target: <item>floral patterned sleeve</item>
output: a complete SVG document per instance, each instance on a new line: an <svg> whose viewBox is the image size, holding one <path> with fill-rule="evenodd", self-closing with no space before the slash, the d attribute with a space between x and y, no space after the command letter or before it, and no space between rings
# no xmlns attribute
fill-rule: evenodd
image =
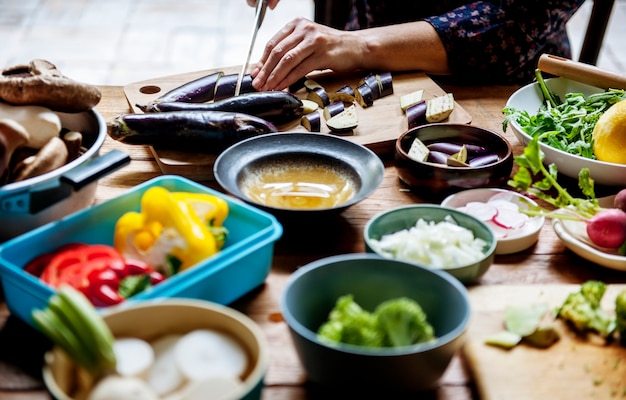
<svg viewBox="0 0 626 400"><path fill-rule="evenodd" d="M539 57L543 52L567 57L571 55L565 24L585 0L504 0L500 2L479 1L460 6L442 15L425 18L438 32L447 50L449 64L454 80L472 83L489 83L504 84L523 83L531 80Z"/></svg>

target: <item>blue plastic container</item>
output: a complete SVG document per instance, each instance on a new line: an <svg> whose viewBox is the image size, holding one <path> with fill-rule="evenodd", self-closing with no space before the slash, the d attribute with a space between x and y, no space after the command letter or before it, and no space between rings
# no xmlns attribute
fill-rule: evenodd
<svg viewBox="0 0 626 400"><path fill-rule="evenodd" d="M230 231L223 249L215 255L151 288L132 297L130 301L169 297L197 298L227 305L262 284L269 273L273 257L274 243L281 237L283 230L279 222L270 214L185 178L165 175L155 178L133 188L124 194L41 227L0 244L0 275L8 308L12 314L32 325L31 311L36 308L44 308L54 291L34 276L24 271L23 267L37 255L54 250L63 244L74 242L113 245L114 230L117 220L126 212L140 210L140 201L145 191L154 186L160 186L172 191L206 193L224 198L229 206L229 214L223 225Z"/></svg>

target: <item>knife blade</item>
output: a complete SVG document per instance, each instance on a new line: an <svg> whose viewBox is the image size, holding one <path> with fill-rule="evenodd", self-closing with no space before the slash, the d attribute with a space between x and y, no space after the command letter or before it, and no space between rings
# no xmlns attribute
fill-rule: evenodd
<svg viewBox="0 0 626 400"><path fill-rule="evenodd" d="M237 80L235 92L235 96L239 95L242 81L243 77L246 72L249 63L256 39L258 31L263 21L266 10L268 4L268 0L257 0L255 8L255 19L250 41L246 58L244 64L243 64Z"/></svg>

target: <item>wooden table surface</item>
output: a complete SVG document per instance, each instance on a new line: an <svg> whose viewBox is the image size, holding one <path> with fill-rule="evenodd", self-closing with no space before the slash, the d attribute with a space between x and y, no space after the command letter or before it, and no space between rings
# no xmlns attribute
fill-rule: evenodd
<svg viewBox="0 0 626 400"><path fill-rule="evenodd" d="M271 364L265 379L264 399L293 399L332 398L331 394L306 383L306 378L289 338L286 324L280 320L278 300L288 276L301 265L326 256L365 251L361 235L365 223L374 215L384 210L404 204L423 202L418 196L408 191L398 178L391 159L384 159L386 167L384 180L377 191L367 199L345 211L330 229L315 231L296 241L289 240L288 232L276 243L272 269L264 285L231 305L254 319L264 330L270 344ZM496 256L495 262L477 285L516 285L558 283L580 283L588 279L601 279L608 283L623 282L624 274L594 265L568 251L547 222L542 232L538 243L526 251L514 255ZM49 399L40 377L41 357L48 344L39 333L10 315L0 292L0 399ZM125 190L161 174L151 152L146 147L122 145L108 138L102 150L121 149L132 156L131 164L100 180L95 201L100 202L122 194ZM455 99L472 117L472 124L502 133L502 109L506 100L517 88L510 86L470 87L442 86L446 91L454 93ZM454 359L437 389L419 397L438 399L472 399L478 397L472 383L472 376L460 354ZM101 87L103 97L97 109L107 120L118 114L131 112L121 87ZM522 149L510 130L504 134L519 155ZM202 182L218 190L216 182Z"/></svg>

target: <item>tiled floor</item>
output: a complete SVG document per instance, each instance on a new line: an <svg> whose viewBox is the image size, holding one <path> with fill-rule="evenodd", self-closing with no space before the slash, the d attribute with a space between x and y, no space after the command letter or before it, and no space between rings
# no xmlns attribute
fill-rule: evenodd
<svg viewBox="0 0 626 400"><path fill-rule="evenodd" d="M244 60L254 14L253 8L247 7L246 0L0 0L0 67L23 63L35 58L45 58L55 63L67 76L90 83L122 85L151 78L204 69L240 65ZM607 36L598 61L598 66L626 74L626 0L617 0L607 31ZM313 18L313 0L283 0L274 11L268 11L264 24L259 34L252 61L258 58L266 41L284 24L298 15ZM568 25L575 58L578 54L592 3L588 1Z"/></svg>

